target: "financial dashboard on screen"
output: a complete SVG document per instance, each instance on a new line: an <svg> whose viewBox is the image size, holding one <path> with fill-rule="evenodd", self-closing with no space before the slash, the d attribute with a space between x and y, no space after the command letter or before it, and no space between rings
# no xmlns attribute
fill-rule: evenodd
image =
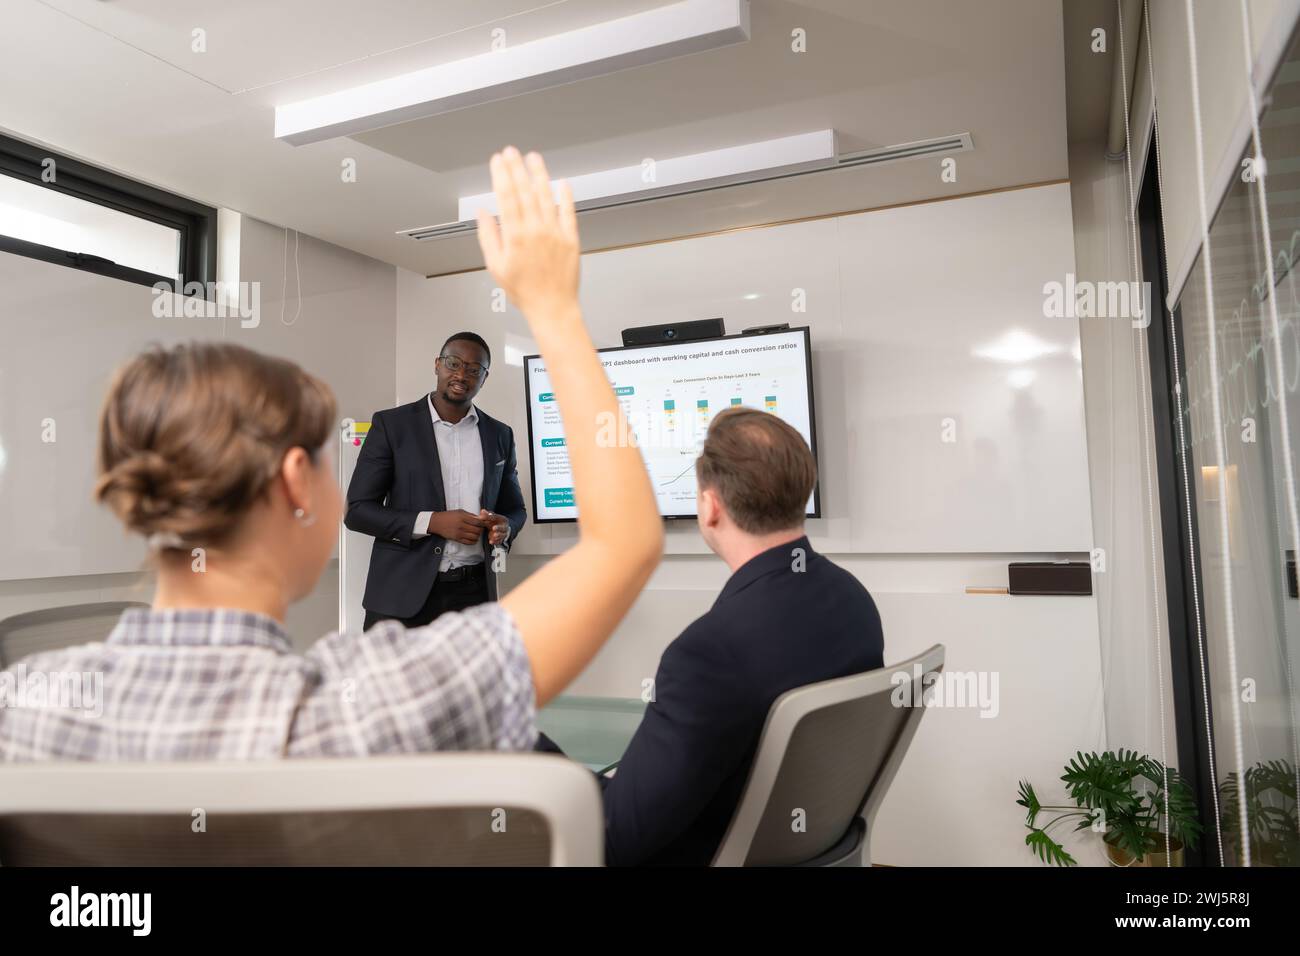
<svg viewBox="0 0 1300 956"><path fill-rule="evenodd" d="M623 411L624 422L596 422L598 441L634 444L641 450L663 516L675 519L697 515L695 463L712 417L731 406L748 406L778 416L800 432L816 456L810 341L807 327L761 334L739 335L698 341L605 349L598 352ZM529 356L524 359L534 521L541 522L575 521L578 513L561 417L542 356ZM820 514L819 489L815 487L807 506L808 516Z"/></svg>

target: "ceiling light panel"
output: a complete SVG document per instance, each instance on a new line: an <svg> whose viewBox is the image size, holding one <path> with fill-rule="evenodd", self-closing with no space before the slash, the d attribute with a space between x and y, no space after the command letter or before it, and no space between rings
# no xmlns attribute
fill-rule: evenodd
<svg viewBox="0 0 1300 956"><path fill-rule="evenodd" d="M275 137L296 146L359 133L632 68L747 41L749 37L749 0L685 0L655 9L309 99L275 107Z"/></svg>
<svg viewBox="0 0 1300 956"><path fill-rule="evenodd" d="M827 129L680 157L644 160L638 165L569 177L578 213L730 187L840 169L901 161L939 153L946 155L973 150L974 144L968 132L850 153L838 153L836 131ZM456 221L398 231L398 235L421 241L447 238L475 232L475 214L480 208L495 214L498 210L492 192L459 197Z"/></svg>
<svg viewBox="0 0 1300 956"><path fill-rule="evenodd" d="M637 165L602 171L568 178L577 208L604 207L731 185L741 181L748 182L794 174L816 168L824 168L836 159L835 131L828 129L684 156L658 159L647 158ZM497 214L495 195L489 192L460 198L457 215L461 221L473 220L479 208Z"/></svg>

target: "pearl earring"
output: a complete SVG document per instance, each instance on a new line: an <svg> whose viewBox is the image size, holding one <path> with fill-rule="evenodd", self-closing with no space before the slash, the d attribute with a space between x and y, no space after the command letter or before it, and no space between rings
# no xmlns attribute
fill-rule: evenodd
<svg viewBox="0 0 1300 956"><path fill-rule="evenodd" d="M303 524L304 527L309 527L313 525L316 519L314 515L307 515L305 511L301 508L297 508L294 512L294 517Z"/></svg>

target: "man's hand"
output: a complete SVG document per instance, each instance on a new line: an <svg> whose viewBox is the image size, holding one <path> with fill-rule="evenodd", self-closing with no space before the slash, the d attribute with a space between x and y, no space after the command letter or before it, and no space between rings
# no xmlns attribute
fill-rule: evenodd
<svg viewBox="0 0 1300 956"><path fill-rule="evenodd" d="M513 146L492 157L490 164L493 188L498 200L500 223L483 209L477 212L478 237L488 271L513 302L533 322L555 313L563 314L576 308L579 272L579 240L572 194L567 182L558 186L558 204L552 193L549 176L541 156L533 152L522 158Z"/></svg>
<svg viewBox="0 0 1300 956"><path fill-rule="evenodd" d="M463 510L441 512L434 512L430 518L428 528L430 534L468 545L476 544L480 540L483 530L490 525L481 517Z"/></svg>
<svg viewBox="0 0 1300 956"><path fill-rule="evenodd" d="M488 529L488 538L489 544L494 546L503 544L508 537L510 529L508 519L502 516L486 510L481 510L479 515Z"/></svg>

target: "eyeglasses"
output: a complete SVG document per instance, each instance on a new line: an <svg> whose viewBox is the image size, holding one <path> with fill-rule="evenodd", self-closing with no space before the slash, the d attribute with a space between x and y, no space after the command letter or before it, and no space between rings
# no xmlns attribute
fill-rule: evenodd
<svg viewBox="0 0 1300 956"><path fill-rule="evenodd" d="M468 375L474 378L481 378L487 373L487 366L468 362L454 355L445 354L439 357L445 368L453 372L463 371Z"/></svg>

